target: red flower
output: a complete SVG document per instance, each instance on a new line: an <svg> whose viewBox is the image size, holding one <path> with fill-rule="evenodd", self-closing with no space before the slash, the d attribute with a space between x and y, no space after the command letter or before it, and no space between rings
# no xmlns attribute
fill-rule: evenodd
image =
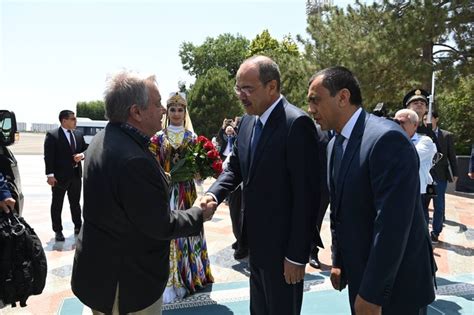
<svg viewBox="0 0 474 315"><path fill-rule="evenodd" d="M199 143L205 143L210 142L210 140L204 136L198 136L197 141Z"/></svg>
<svg viewBox="0 0 474 315"><path fill-rule="evenodd" d="M213 150L208 151L207 153L207 157L214 160L215 158L216 160L219 156L218 150L217 152L214 148Z"/></svg>
<svg viewBox="0 0 474 315"><path fill-rule="evenodd" d="M203 146L206 151L210 151L214 149L215 149L213 144L211 143L213 142L208 141L204 143L204 146Z"/></svg>
<svg viewBox="0 0 474 315"><path fill-rule="evenodd" d="M222 171L222 160L219 159L219 160L214 161L212 165L212 167L218 176Z"/></svg>

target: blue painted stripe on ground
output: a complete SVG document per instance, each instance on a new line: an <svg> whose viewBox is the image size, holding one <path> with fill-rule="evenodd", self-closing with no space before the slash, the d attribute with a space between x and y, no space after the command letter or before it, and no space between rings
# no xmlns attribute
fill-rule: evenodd
<svg viewBox="0 0 474 315"><path fill-rule="evenodd" d="M441 276L437 277L438 284L440 291L449 289L446 295L438 295L436 299L428 308L428 315L449 314L463 315L465 314L474 315L474 292L471 288L474 281L474 274L465 274L452 277L446 276ZM350 309L348 303L348 294L346 289L342 293L334 290L323 290L321 291L315 291L305 292L303 302L302 315L318 314L319 315L326 315L350 314ZM232 301L216 304L168 310L163 311L163 315L179 315L196 314L219 315L237 315L249 313L249 299L239 301ZM58 313L60 315L81 315L84 307L82 303L75 297L65 298ZM248 287L248 281L237 281L239 282L221 283L215 284L206 288L211 292L229 290L239 289ZM306 274L305 280L309 281L327 278L327 274L314 273L316 274ZM461 287L461 291L456 290Z"/></svg>

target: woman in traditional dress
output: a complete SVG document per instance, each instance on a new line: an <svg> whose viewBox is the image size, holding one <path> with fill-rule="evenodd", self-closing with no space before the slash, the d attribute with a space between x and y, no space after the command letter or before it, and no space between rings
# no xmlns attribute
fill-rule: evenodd
<svg viewBox="0 0 474 315"><path fill-rule="evenodd" d="M177 299L193 293L198 289L213 282L204 234L203 230L199 235L175 239L170 241L170 272L168 282L163 295L163 304L170 303ZM187 109L187 103L184 97L174 92L167 102L167 114L165 120L165 128L154 136L151 140L151 148L167 174L184 155L188 144L196 141L196 136L192 130L192 126ZM194 179L171 183L170 188L170 210L184 210L190 208L197 197Z"/></svg>

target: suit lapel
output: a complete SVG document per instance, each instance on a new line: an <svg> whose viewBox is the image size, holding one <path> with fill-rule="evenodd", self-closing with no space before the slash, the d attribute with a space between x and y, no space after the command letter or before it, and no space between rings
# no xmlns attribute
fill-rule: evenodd
<svg viewBox="0 0 474 315"><path fill-rule="evenodd" d="M58 130L58 135L60 140L67 149L68 150L71 152L71 155L75 153L72 151L69 141L66 134L64 132L62 128L60 127Z"/></svg>
<svg viewBox="0 0 474 315"><path fill-rule="evenodd" d="M236 144L238 148L238 152L242 177L245 183L249 182L248 181L248 174L250 166L250 153L251 141L252 133L255 122L255 116L249 115L245 115L242 119L240 126Z"/></svg>
<svg viewBox="0 0 474 315"><path fill-rule="evenodd" d="M278 126L278 122L281 115L284 111L283 103L284 99L282 99L276 106L271 113L263 128L261 136L256 148L255 149L256 151L252 159L249 155L250 161L251 162L250 166L248 179L250 180L253 175L255 171L256 166L261 158L264 151L266 145L273 134L275 130ZM251 142L248 146L250 147Z"/></svg>
<svg viewBox="0 0 474 315"><path fill-rule="evenodd" d="M337 195L336 209L338 209L340 205L342 193L343 192L344 180L350 164L355 154L360 146L365 127L366 115L366 111L362 110L349 139L342 159L339 173L338 177L335 182Z"/></svg>
<svg viewBox="0 0 474 315"><path fill-rule="evenodd" d="M333 180L332 179L332 160L335 137L333 137L329 142L327 148L327 169L326 167L327 175L327 184L331 192L334 188L332 185Z"/></svg>
<svg viewBox="0 0 474 315"><path fill-rule="evenodd" d="M442 151L443 150L445 153L447 150L447 145L446 140L444 136L444 134L438 127L438 130L437 135L436 133L438 143Z"/></svg>

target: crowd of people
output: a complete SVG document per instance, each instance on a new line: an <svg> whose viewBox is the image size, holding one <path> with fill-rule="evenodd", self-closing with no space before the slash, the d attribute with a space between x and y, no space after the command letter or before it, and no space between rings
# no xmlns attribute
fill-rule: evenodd
<svg viewBox="0 0 474 315"><path fill-rule="evenodd" d="M170 181L169 172L183 159L188 144L197 142L184 94L172 93L164 105L154 77L144 77L125 71L111 77L105 92L105 110L109 123L87 148L81 134L75 131L76 118L74 112L66 110L59 114L60 127L47 133L44 146L47 182L52 188L51 220L56 241L63 241L61 212L64 196L68 195L77 243L71 282L73 293L96 314L161 314L162 305L185 297L213 282L203 223L211 219L219 203L228 202L236 242L232 244L235 259L250 258L250 314L300 314L303 297L303 286L306 263L320 269L318 253L323 244L319 234L326 211L329 205L332 255L330 279L335 290L342 290L348 285L350 307L353 314L426 314L427 305L433 301L436 265L433 256L432 242L437 242L443 226L447 182L457 179L457 168L452 134L439 128L437 112L428 112L428 93L420 88L409 92L403 102L404 107L395 114L393 121L374 116L363 109L363 99L357 77L347 68L336 66L319 71L311 77L308 87L308 113L293 105L281 93L280 69L273 60L264 56L253 56L242 63L236 75L235 92L245 111L244 117L226 118L214 141L225 169L204 195L198 196L196 187L204 179L198 177L181 181ZM435 204L431 235L429 229L428 205L432 197ZM0 205L7 212L13 200L5 193ZM82 186L84 190L82 216L79 202ZM436 194L430 189L435 183Z"/></svg>

